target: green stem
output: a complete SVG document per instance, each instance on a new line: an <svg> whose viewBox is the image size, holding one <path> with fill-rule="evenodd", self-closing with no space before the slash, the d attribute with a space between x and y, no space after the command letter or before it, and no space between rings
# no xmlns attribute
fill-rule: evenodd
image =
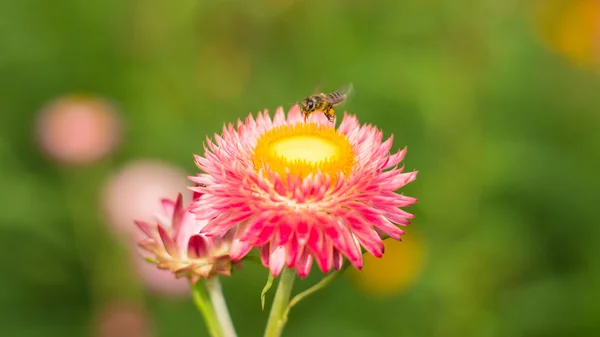
<svg viewBox="0 0 600 337"><path fill-rule="evenodd" d="M200 279L196 284L192 286L193 299L197 307L203 316L211 336L214 337L224 337L213 307L211 303L203 283Z"/></svg>
<svg viewBox="0 0 600 337"><path fill-rule="evenodd" d="M234 326L230 317L225 299L223 295L222 289L221 285L217 276L206 279L205 282L206 288L210 297L217 320L222 330L222 335L225 337L237 337Z"/></svg>
<svg viewBox="0 0 600 337"><path fill-rule="evenodd" d="M273 301L264 337L280 337L285 324L284 316L288 307L295 278L295 270L288 268L284 268L280 278L277 290Z"/></svg>
<svg viewBox="0 0 600 337"><path fill-rule="evenodd" d="M298 294L292 298L282 317L283 323L284 325L287 321L287 318L289 314L290 309L302 300L312 294L324 288L343 274L343 273L347 268L351 264L347 263L338 271L336 271L324 278L316 284L308 289Z"/></svg>

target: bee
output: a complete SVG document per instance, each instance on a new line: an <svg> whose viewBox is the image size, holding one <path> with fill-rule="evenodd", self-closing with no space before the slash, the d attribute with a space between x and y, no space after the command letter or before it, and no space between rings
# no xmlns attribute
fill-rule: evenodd
<svg viewBox="0 0 600 337"><path fill-rule="evenodd" d="M345 101L352 90L352 85L350 84L343 89L328 94L320 93L314 94L302 100L300 108L304 118L304 122L306 122L308 117L313 113L318 112L322 112L330 122L334 122L334 111L333 107L340 105Z"/></svg>

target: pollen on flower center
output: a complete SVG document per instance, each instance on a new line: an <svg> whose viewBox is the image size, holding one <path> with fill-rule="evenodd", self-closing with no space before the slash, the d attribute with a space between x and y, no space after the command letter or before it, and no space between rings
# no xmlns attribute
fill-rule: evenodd
<svg viewBox="0 0 600 337"><path fill-rule="evenodd" d="M316 163L333 158L337 158L339 155L339 147L318 136L310 135L306 135L302 136L294 136L278 140L272 143L270 150L271 150L272 155L285 157L288 161L303 160L310 163Z"/></svg>
<svg viewBox="0 0 600 337"><path fill-rule="evenodd" d="M308 124L298 123L294 125L285 125L274 128L264 133L258 141L254 151L253 159L256 170L267 165L273 171L284 177L287 169L293 175L303 177L310 173L320 171L334 177L339 173L349 174L354 163L354 153L350 144L344 134L336 132L335 128L317 125L313 123Z"/></svg>

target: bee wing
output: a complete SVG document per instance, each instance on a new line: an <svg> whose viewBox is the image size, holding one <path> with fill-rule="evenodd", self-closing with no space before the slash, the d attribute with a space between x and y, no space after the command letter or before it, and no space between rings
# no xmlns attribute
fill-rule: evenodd
<svg viewBox="0 0 600 337"><path fill-rule="evenodd" d="M335 106L336 106L343 103L348 101L349 96L353 91L353 85L350 83L345 85L339 89L327 95L331 103Z"/></svg>
<svg viewBox="0 0 600 337"><path fill-rule="evenodd" d="M320 81L319 84L316 85L314 91L313 90L313 95L321 93L322 85Z"/></svg>
<svg viewBox="0 0 600 337"><path fill-rule="evenodd" d="M339 89L337 90L336 91L343 94L347 97L354 91L354 87L352 83L347 83Z"/></svg>

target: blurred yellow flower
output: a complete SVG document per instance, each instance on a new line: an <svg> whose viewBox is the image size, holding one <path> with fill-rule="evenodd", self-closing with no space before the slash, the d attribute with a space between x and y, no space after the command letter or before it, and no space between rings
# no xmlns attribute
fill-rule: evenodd
<svg viewBox="0 0 600 337"><path fill-rule="evenodd" d="M536 28L547 46L565 57L578 66L586 68L594 68L600 70L600 1L594 0L544 0L538 2L534 8L534 17Z"/></svg>
<svg viewBox="0 0 600 337"><path fill-rule="evenodd" d="M424 248L421 239L413 233L404 235L402 242L388 239L384 241L385 251L383 258L376 258L368 254L364 254L364 264L362 270L358 270L350 269L350 274L355 283L361 290L370 295L381 297L387 296L403 292L413 285L420 275L424 262Z"/></svg>

